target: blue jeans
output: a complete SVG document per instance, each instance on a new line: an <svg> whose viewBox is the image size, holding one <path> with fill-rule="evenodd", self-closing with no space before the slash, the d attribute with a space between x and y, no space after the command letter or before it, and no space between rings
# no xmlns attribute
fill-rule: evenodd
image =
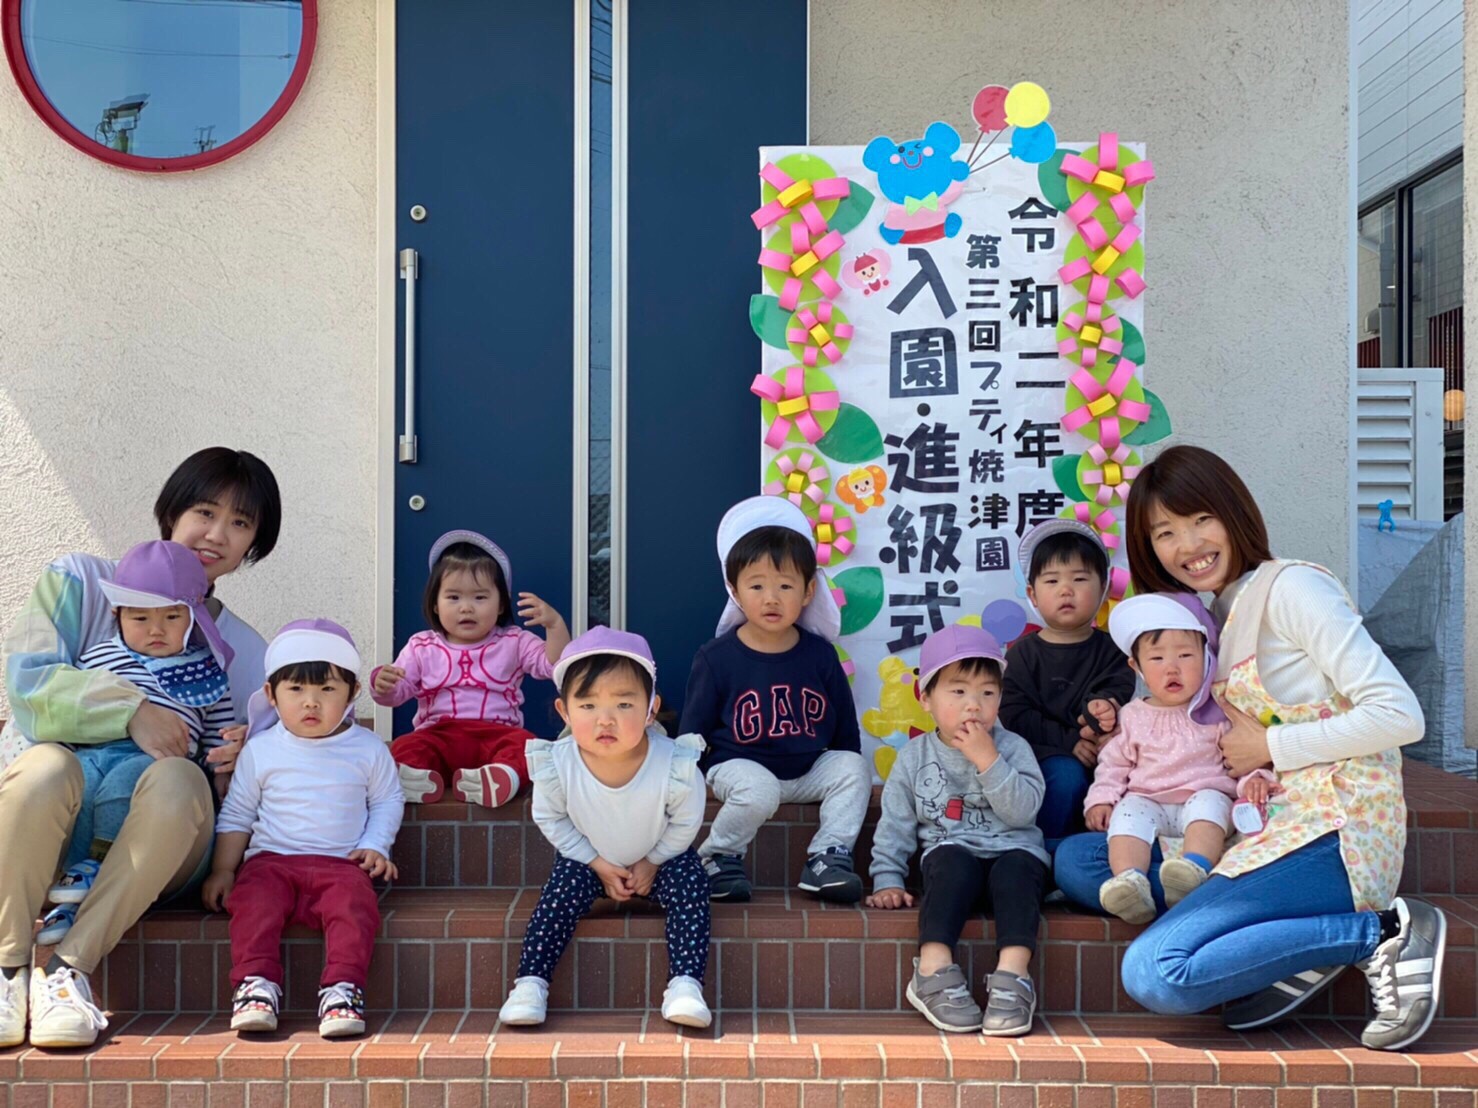
<svg viewBox="0 0 1478 1108"><path fill-rule="evenodd" d="M1045 782L1045 792L1036 822L1051 851L1066 836L1083 829L1083 806L1092 778L1092 772L1072 755L1054 755L1041 759L1040 766Z"/></svg>
<svg viewBox="0 0 1478 1108"><path fill-rule="evenodd" d="M1189 1015L1256 992L1288 976L1322 966L1351 965L1372 956L1380 940L1379 917L1373 912L1355 912L1337 833L1330 833L1272 863L1235 878L1213 876L1135 940L1126 953L1121 970L1126 993L1156 1014Z"/></svg>
<svg viewBox="0 0 1478 1108"><path fill-rule="evenodd" d="M1104 914L1099 897L1099 887L1113 876L1108 859L1108 839L1105 833L1090 832L1072 836L1062 841L1054 853L1054 879L1057 886L1075 905L1095 913ZM1148 876L1157 910L1162 915L1167 909L1158 871L1163 857L1157 842L1152 845L1151 865Z"/></svg>
<svg viewBox="0 0 1478 1108"><path fill-rule="evenodd" d="M89 857L94 840L101 839L110 843L116 839L128 814L134 790L140 777L154 763L154 758L140 749L133 741L125 739L97 745L78 747L75 752L84 774L83 796L64 864L69 866Z"/></svg>

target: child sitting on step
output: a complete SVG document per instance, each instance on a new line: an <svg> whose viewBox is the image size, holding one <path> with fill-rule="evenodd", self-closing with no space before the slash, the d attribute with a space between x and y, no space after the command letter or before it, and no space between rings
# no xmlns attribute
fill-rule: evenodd
<svg viewBox="0 0 1478 1108"><path fill-rule="evenodd" d="M412 732L395 740L391 749L408 803L436 803L450 783L466 802L495 809L515 797L527 776L523 747L534 736L523 727L521 683L526 675L546 680L570 636L563 617L532 593L519 593L518 614L528 626L544 627L546 640L513 625L510 560L499 546L476 532L461 530L444 534L431 548L422 612L431 628L413 635L392 664L376 668L371 675L371 695L376 703L394 708L415 697L418 705Z"/></svg>
<svg viewBox="0 0 1478 1108"><path fill-rule="evenodd" d="M920 650L919 701L936 722L936 730L908 742L899 753L882 793L882 814L875 834L871 871L875 891L867 900L869 907L895 909L915 904L903 883L915 847L922 845L923 894L919 906L919 950L906 998L935 1027L948 1032L980 1032L990 1036L1019 1036L1030 1032L1037 1002L1029 968L1036 947L1041 905L1048 878L1048 857L1036 819L1045 789L1041 769L1027 741L996 724L1006 660L996 638L977 626L955 625L930 635ZM989 995L984 1013L974 999L954 951L966 921L984 906L995 915L998 967L985 979Z"/></svg>
<svg viewBox="0 0 1478 1108"><path fill-rule="evenodd" d="M703 997L710 933L708 876L691 845L703 820L706 797L698 761L704 743L694 734L671 739L655 727L655 664L645 638L597 626L568 644L553 672L561 694L555 705L569 729L558 741L529 740L526 759L533 779L532 817L558 854L527 927L514 986L499 1016L508 1025L537 1025L545 1021L550 980L580 920L602 894L619 902L645 897L665 908L669 974L661 1015L671 1023L700 1028L709 1026L712 1015Z"/></svg>
<svg viewBox="0 0 1478 1108"><path fill-rule="evenodd" d="M797 887L822 899L853 904L861 898L863 884L854 869L852 852L871 798L872 773L860 752L860 736L854 701L833 642L840 634L840 611L824 573L819 571L811 526L800 509L782 498L767 495L746 499L728 511L718 526L718 551L730 595L714 639L699 649L692 663L680 730L702 735L710 747L704 763L707 783L722 805L701 848L714 900L747 901L752 896L742 857L761 827L782 803L820 803L820 825L809 845Z"/></svg>
<svg viewBox="0 0 1478 1108"><path fill-rule="evenodd" d="M1271 773L1259 769L1235 782L1225 768L1219 741L1230 725L1210 692L1216 670L1217 626L1199 599L1189 593L1147 593L1124 600L1109 615L1110 634L1144 680L1150 696L1124 705L1119 712L1120 731L1101 749L1095 779L1085 799L1086 822L1091 831L1108 831L1109 864L1114 876L1100 886L1100 901L1104 910L1131 923L1148 923L1157 913L1148 877L1154 843L1161 836L1184 836L1184 854L1164 861L1159 870L1167 905L1172 907L1205 882L1224 851L1235 796L1263 806L1276 780Z"/></svg>
<svg viewBox="0 0 1478 1108"><path fill-rule="evenodd" d="M113 579L98 582L112 606L117 635L80 654L78 669L108 670L133 683L151 703L174 712L186 725L185 745L172 752L186 755L211 773L203 760L208 750L222 744L222 732L234 724L234 711L226 672L235 654L218 631L204 601L209 587L204 567L194 553L175 542L151 541L135 545L119 562ZM126 818L140 777L162 754L148 752L122 734L112 741L73 747L83 772L83 792L66 857L67 870L47 894L56 906L45 917L36 942L47 945L59 943L70 928ZM223 792L228 776L214 777L218 794Z"/></svg>
<svg viewBox="0 0 1478 1108"><path fill-rule="evenodd" d="M389 855L402 819L404 802L394 763L381 738L352 721L360 659L349 633L328 619L289 622L268 646L265 657L266 686L252 697L248 740L243 746L218 820L212 867L201 894L207 909L229 911L233 996L232 1030L275 1031L284 980L280 944L289 923L323 930L326 953L319 994L320 1034L329 1039L360 1034L365 1030L365 985L380 917L372 878L398 876Z"/></svg>

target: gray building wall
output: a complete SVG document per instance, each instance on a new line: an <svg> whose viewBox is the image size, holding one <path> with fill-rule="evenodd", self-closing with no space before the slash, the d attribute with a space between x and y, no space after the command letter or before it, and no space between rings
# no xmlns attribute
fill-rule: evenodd
<svg viewBox="0 0 1478 1108"><path fill-rule="evenodd" d="M1463 0L1355 0L1355 49L1358 78L1358 171L1360 204L1400 183L1460 147L1463 141Z"/></svg>
<svg viewBox="0 0 1478 1108"><path fill-rule="evenodd" d="M1130 0L1101 11L1072 0L921 0L904 7L872 0L813 0L811 38L811 140L816 143L865 143L880 132L906 138L939 117L972 134L969 104L981 85L1035 79L1053 96L1052 123L1061 138L1094 140L1102 128L1145 143L1157 170L1147 209L1147 381L1166 402L1178 440L1218 450L1241 470L1265 512L1278 553L1323 563L1348 580L1352 547L1350 282L1353 213L1350 209L1350 7L1344 0L1212 0L1194 3Z"/></svg>

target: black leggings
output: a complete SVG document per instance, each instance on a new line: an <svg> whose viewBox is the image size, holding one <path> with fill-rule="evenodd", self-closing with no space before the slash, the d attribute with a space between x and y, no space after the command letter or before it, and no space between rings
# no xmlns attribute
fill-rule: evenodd
<svg viewBox="0 0 1478 1108"><path fill-rule="evenodd" d="M996 919L997 947L1021 946L1035 953L1041 905L1048 879L1048 866L1035 856L1023 850L1012 850L994 858L980 859L961 846L946 844L929 851L922 860L923 894L919 911L919 943L939 943L954 948L967 920L982 909Z"/></svg>

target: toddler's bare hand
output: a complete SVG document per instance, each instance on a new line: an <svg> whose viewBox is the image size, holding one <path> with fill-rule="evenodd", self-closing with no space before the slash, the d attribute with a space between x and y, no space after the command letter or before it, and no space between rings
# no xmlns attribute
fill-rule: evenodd
<svg viewBox="0 0 1478 1108"><path fill-rule="evenodd" d="M899 909L905 907L912 907L915 902L911 894L900 888L888 888L877 891L866 898L866 905L873 908L888 909Z"/></svg>
<svg viewBox="0 0 1478 1108"><path fill-rule="evenodd" d="M372 879L382 877L392 881L398 879L398 870L394 863L377 851L366 849L360 849L350 852L349 858L357 863Z"/></svg>
<svg viewBox="0 0 1478 1108"><path fill-rule="evenodd" d="M617 865L602 858L598 858L589 865L600 880L607 896L619 902L628 901L632 896L631 883L633 879L632 873L628 868Z"/></svg>
<svg viewBox="0 0 1478 1108"><path fill-rule="evenodd" d="M1113 805L1101 804L1089 808L1085 815L1086 825L1090 831L1101 832L1107 831L1113 808Z"/></svg>
<svg viewBox="0 0 1478 1108"><path fill-rule="evenodd" d="M377 670L373 682L373 691L382 696L389 695L394 689L397 683L404 678L405 672L402 668L392 665L384 665Z"/></svg>
<svg viewBox="0 0 1478 1108"><path fill-rule="evenodd" d="M1073 756L1084 766L1091 769L1096 765L1099 749L1099 745L1095 739L1083 738L1076 743L1072 751Z"/></svg>

